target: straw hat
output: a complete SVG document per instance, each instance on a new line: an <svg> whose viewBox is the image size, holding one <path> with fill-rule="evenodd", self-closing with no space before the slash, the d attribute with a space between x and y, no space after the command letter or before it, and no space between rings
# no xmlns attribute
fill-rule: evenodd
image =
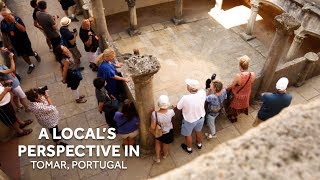
<svg viewBox="0 0 320 180"><path fill-rule="evenodd" d="M71 19L67 17L63 17L60 21L60 25L63 26L67 26L71 23Z"/></svg>

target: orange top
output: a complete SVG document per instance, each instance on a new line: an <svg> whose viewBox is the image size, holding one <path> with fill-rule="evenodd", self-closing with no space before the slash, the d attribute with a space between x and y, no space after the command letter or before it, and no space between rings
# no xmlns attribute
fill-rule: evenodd
<svg viewBox="0 0 320 180"><path fill-rule="evenodd" d="M251 91L251 87L253 82L253 80L251 72L243 72L240 74L241 78L241 83L239 86L235 86L232 90L233 94L234 94L234 98L230 105L230 107L234 108L235 109L244 109L249 107L249 103ZM240 90L240 91L238 94L237 92ZM250 78L249 81L248 80L248 78ZM248 82L246 85L247 80ZM251 73L251 77L250 75Z"/></svg>

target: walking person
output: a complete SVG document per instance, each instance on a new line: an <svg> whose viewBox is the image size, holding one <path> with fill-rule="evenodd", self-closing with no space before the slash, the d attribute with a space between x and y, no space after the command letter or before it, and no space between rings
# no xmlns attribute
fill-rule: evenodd
<svg viewBox="0 0 320 180"><path fill-rule="evenodd" d="M58 61L60 64L61 69L62 73L62 82L66 84L69 89L70 87L73 92L76 102L77 103L84 103L88 100L86 100L84 95L79 95L79 93L78 88L82 79L82 76L80 72L76 66L73 58L71 53L68 48L62 45L60 45L55 49Z"/></svg>
<svg viewBox="0 0 320 180"><path fill-rule="evenodd" d="M72 33L68 28L71 22L71 19L67 17L63 17L60 21L61 28L60 29L60 33L63 40L64 44L70 51L75 61L76 66L80 69L78 70L82 70L85 68L79 66L81 62L80 59L82 56L80 52L77 47L76 40L76 38L78 34L76 28L75 30L74 28Z"/></svg>
<svg viewBox="0 0 320 180"><path fill-rule="evenodd" d="M151 129L153 129L157 128L157 123L161 128L162 132L162 136L159 137L155 139L155 146L156 156L154 157L154 161L158 163L160 163L160 153L162 148L163 156L162 155L163 159L166 159L169 153L169 144L173 143L174 138L173 129L172 119L175 114L174 110L172 109L168 109L170 105L169 98L165 95L161 95L159 98L158 103L158 107L161 109L158 111L153 111L151 117Z"/></svg>
<svg viewBox="0 0 320 180"><path fill-rule="evenodd" d="M210 131L209 133L205 133L205 135L207 139L211 139L215 137L216 132L215 123L215 119L217 118L221 111L223 107L223 103L226 98L227 98L227 94L226 89L223 88L223 83L222 85L221 81L215 80L217 81L212 81L210 85L210 90L212 93L208 95L207 96L206 100L208 105L207 107L206 116L206 121Z"/></svg>
<svg viewBox="0 0 320 180"><path fill-rule="evenodd" d="M1 83L9 84L12 89L13 99L14 102L17 109L17 111L19 111L24 108L26 112L29 112L27 100L26 96L20 85L20 83L15 73L14 74L15 69L14 54L12 53L11 53L8 55L10 60L10 68L4 65L0 65L0 79Z"/></svg>
<svg viewBox="0 0 320 180"><path fill-rule="evenodd" d="M27 73L29 74L34 70L35 66L31 61L29 56L34 56L37 61L39 62L42 60L36 51L33 51L30 40L26 31L25 25L24 24L20 17L14 16L13 16L10 10L4 7L1 11L1 15L3 16L4 20L1 21L1 30L3 37L5 46L11 51L15 50L17 54L17 56L21 56L24 60L29 66Z"/></svg>
<svg viewBox="0 0 320 180"><path fill-rule="evenodd" d="M113 120L116 122L117 126L117 131L120 136L123 140L122 146L130 145L134 145L136 144L135 139L136 137L139 133L139 118L136 111L134 104L128 100L127 99L127 103L124 103L122 108L119 108L122 110L116 112Z"/></svg>
<svg viewBox="0 0 320 180"><path fill-rule="evenodd" d="M202 130L204 122L205 112L204 106L206 99L206 92L202 89L200 89L200 86L199 81L191 79L186 79L187 89L187 91L191 94L185 95L181 98L177 104L177 109L182 110L183 119L182 122L181 133L185 138L185 143L181 144L181 148L185 151L190 154L192 153L192 135L193 129L196 133L196 138L197 148L200 149L202 148Z"/></svg>
<svg viewBox="0 0 320 180"><path fill-rule="evenodd" d="M50 51L53 51L51 43L49 38L47 38L43 30L43 26L42 28L37 21L37 18L36 13L41 10L38 9L37 0L31 0L30 3L31 7L34 8L33 14L32 15L34 22L34 26L40 30L44 35L46 39L46 42L48 46Z"/></svg>
<svg viewBox="0 0 320 180"><path fill-rule="evenodd" d="M0 119L6 126L14 129L18 137L21 137L29 134L34 130L30 129L22 129L30 124L34 121L30 120L22 121L21 119L16 116L14 109L11 104L11 100L10 102L11 97L10 92L12 88L7 86L8 87L4 87L1 83L0 86Z"/></svg>
<svg viewBox="0 0 320 180"><path fill-rule="evenodd" d="M62 8L65 13L65 15L71 19L72 21L76 22L80 21L76 18L76 2L73 0L58 0L60 3ZM69 10L70 8L72 13L70 17L69 14Z"/></svg>
<svg viewBox="0 0 320 180"><path fill-rule="evenodd" d="M249 102L251 93L251 88L256 76L254 72L250 72L248 71L250 58L245 55L239 58L239 67L240 73L237 73L234 78L232 82L232 84L227 87L227 90L230 90L232 94L227 96L232 97L233 97L231 101L230 105L227 110L228 116L228 118L232 123L237 122L237 116L242 113L248 115Z"/></svg>
<svg viewBox="0 0 320 180"><path fill-rule="evenodd" d="M277 81L276 86L277 91L273 93L262 93L261 96L261 100L263 103L261 107L258 112L257 116L253 124L254 127L258 126L259 124L280 113L282 110L290 105L292 100L292 95L287 93L286 91L289 81L286 77L282 77Z"/></svg>
<svg viewBox="0 0 320 180"><path fill-rule="evenodd" d="M27 98L30 102L30 109L34 114L37 119L39 124L43 127L48 129L52 136L54 142L58 145L66 146L67 144L63 142L59 139L55 139L53 135L53 131L57 132L56 133L56 136L61 136L60 132L58 128L59 119L60 119L58 110L57 110L56 106L54 106L48 92L48 90L46 90L44 94L40 94L39 90L34 88L26 92Z"/></svg>
<svg viewBox="0 0 320 180"><path fill-rule="evenodd" d="M97 66L95 61L100 51L99 46L99 39L98 37L92 29L91 27L91 23L95 20L92 18L88 18L90 19L84 19L80 28L79 34L80 38L84 44L84 48L87 54L87 57L90 64L89 67L93 70L91 71L96 71L98 70L98 66Z"/></svg>
<svg viewBox="0 0 320 180"><path fill-rule="evenodd" d="M36 12L36 16L38 24L42 27L45 34L48 39L49 37L53 50L61 43L61 38L58 32L58 20L56 19L60 18L56 15L53 16L47 13L47 3L44 1L39 1L37 5L39 6L37 6L40 11Z"/></svg>

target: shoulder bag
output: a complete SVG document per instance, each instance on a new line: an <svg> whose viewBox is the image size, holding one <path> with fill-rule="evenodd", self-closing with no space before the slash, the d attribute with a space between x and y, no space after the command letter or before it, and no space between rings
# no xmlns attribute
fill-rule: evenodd
<svg viewBox="0 0 320 180"><path fill-rule="evenodd" d="M162 129L158 122L157 112L155 110L156 122L156 126L154 130L150 125L149 131L156 137L154 138L157 138L162 136Z"/></svg>
<svg viewBox="0 0 320 180"><path fill-rule="evenodd" d="M227 94L227 98L228 102L232 103L230 102L233 100L234 96L238 94L247 84L251 77L251 71L249 77L244 85L238 90L236 94L233 93L231 88L229 91L228 89Z"/></svg>

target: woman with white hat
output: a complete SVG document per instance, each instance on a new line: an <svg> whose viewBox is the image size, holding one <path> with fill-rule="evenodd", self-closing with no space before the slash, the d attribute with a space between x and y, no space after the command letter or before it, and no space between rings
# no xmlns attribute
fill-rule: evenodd
<svg viewBox="0 0 320 180"><path fill-rule="evenodd" d="M156 156L154 159L155 162L160 163L160 154L161 148L162 146L163 157L164 159L168 156L169 152L168 153L169 148L169 144L173 142L173 129L172 118L175 114L174 110L172 109L168 109L170 105L168 96L164 95L161 95L158 101L158 105L160 109L159 111L153 111L151 117L151 128L154 129L156 128L157 124L161 127L162 131L162 136L155 139L155 146Z"/></svg>

